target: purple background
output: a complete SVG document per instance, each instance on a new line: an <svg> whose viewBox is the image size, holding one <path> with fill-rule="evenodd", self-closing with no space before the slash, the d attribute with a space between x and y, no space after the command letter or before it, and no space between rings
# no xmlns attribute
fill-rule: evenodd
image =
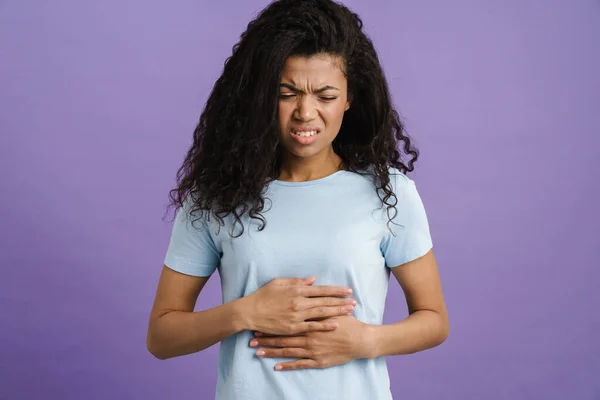
<svg viewBox="0 0 600 400"><path fill-rule="evenodd" d="M35 2L0 0L0 249L3 255L0 282L0 399L208 399L214 397L217 346L197 355L164 361L155 360L144 348L147 320L170 232L170 219L161 220L170 190L205 98L244 26L267 1L152 1L136 0ZM428 210L451 320L451 336L440 348L409 356L388 358L393 391L396 399L600 399L599 227L600 177L598 114L600 110L600 4L597 0L415 1L347 1L363 18L381 56L397 105L423 154L414 177ZM385 321L402 319L407 313L398 285L392 282ZM198 300L199 309L220 303L219 277L214 276Z"/></svg>

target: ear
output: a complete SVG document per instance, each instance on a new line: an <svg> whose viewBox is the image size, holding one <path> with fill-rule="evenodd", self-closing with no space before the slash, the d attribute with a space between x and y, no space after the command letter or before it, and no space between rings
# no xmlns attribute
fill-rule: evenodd
<svg viewBox="0 0 600 400"><path fill-rule="evenodd" d="M350 99L349 101L346 102L348 103L346 103L344 111L346 111L350 108L351 104L351 103Z"/></svg>

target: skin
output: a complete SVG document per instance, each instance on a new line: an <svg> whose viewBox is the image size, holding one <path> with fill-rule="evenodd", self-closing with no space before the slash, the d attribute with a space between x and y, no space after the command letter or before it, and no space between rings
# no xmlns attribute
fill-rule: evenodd
<svg viewBox="0 0 600 400"><path fill-rule="evenodd" d="M282 71L279 106L279 118L280 142L284 150L282 166L279 179L286 181L305 181L322 178L341 169L342 160L333 150L332 143L340 129L345 111L351 106L347 92L347 81L340 67L343 63L340 59L325 55L319 55L312 57L289 57ZM302 128L304 126L317 127L320 131L315 142L308 146L297 143L291 135L290 130Z"/></svg>
<svg viewBox="0 0 600 400"><path fill-rule="evenodd" d="M347 315L356 303L353 299L347 297L349 288L332 286L311 286L315 281L315 277L306 278L274 279L251 295L202 311L194 312L194 308L199 295L209 278L185 275L163 266L155 299L150 316L147 337L147 347L150 353L161 360L194 353L205 349L235 334L245 330L262 331L274 334L291 335L315 330L324 331L336 329L339 324L335 321L328 321L328 317Z"/></svg>
<svg viewBox="0 0 600 400"><path fill-rule="evenodd" d="M147 340L147 348L156 358L164 359L198 352L244 330L256 331L256 338L249 343L260 357L291 357L299 360L276 365L277 370L330 367L361 358L373 358L386 355L409 354L439 345L447 338L449 328L447 313L434 254L430 252L420 258L392 269L393 274L405 293L409 314L407 318L394 324L384 325L368 325L349 315L356 303L350 296L349 287L313 286L316 278L275 279L249 296L203 311L193 312L199 295L209 278L188 276L163 266L149 322ZM351 105L347 92L347 81L341 68L343 64L339 58L323 55L308 58L296 57L288 59L282 72L279 106L280 139L284 153L279 179L287 181L306 181L325 177L343 168L342 160L333 150L332 143L339 131L344 113ZM298 144L290 135L290 129L296 129L303 126L319 127L320 133L314 143L307 145Z"/></svg>

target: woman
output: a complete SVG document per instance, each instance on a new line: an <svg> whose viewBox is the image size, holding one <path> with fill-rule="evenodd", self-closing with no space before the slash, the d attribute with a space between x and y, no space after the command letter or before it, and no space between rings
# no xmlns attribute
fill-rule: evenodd
<svg viewBox="0 0 600 400"><path fill-rule="evenodd" d="M425 211L414 182L403 174L412 170L417 154L392 107L387 85L373 45L363 32L361 19L346 8L329 0L279 0L268 6L247 27L209 97L194 134L194 141L178 174L178 187L170 193L177 213L149 324L148 350L160 359L195 353L221 341L216 398L227 399L391 399L389 379L384 356L413 353L441 344L448 335L448 322ZM390 271L403 288L411 316L395 324L381 325ZM200 291L216 268L221 278L223 305L199 312L192 312Z"/></svg>

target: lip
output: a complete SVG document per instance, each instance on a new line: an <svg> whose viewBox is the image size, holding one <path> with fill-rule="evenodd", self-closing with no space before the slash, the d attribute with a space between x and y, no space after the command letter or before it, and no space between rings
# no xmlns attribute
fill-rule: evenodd
<svg viewBox="0 0 600 400"><path fill-rule="evenodd" d="M322 131L318 127L307 126L305 127L299 127L290 129L289 132L290 136L298 143L305 146L310 145L316 141ZM317 134L309 137L305 137L299 136L293 133L293 131L305 132L312 131L317 131Z"/></svg>
<svg viewBox="0 0 600 400"><path fill-rule="evenodd" d="M321 131L321 129L315 126L303 126L299 127L293 127L289 130L294 131L306 132L313 131L317 131L317 133L318 135Z"/></svg>

